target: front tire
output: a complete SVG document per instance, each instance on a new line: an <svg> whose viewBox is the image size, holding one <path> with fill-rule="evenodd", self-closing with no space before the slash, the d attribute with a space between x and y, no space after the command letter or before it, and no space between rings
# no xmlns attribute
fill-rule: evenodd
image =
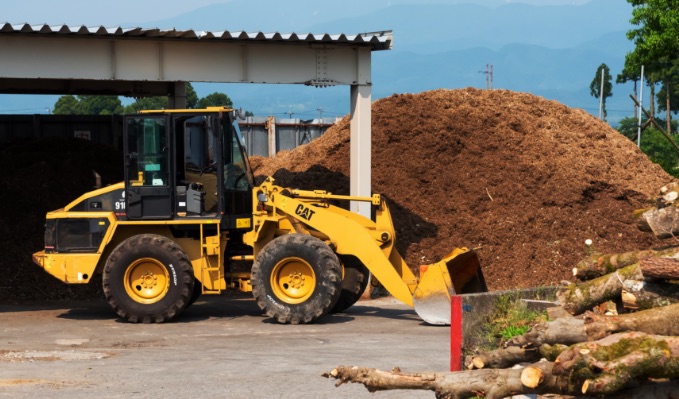
<svg viewBox="0 0 679 399"><path fill-rule="evenodd" d="M331 313L339 313L344 311L354 305L362 296L368 284L370 276L370 272L364 264L354 256L346 255L340 257L343 265L343 270L342 289L339 299L331 310Z"/></svg>
<svg viewBox="0 0 679 399"><path fill-rule="evenodd" d="M194 284L194 276L190 261L179 245L163 236L151 234L143 234L128 238L113 250L106 263L103 274L103 288L106 299L120 317L130 322L159 323L171 320L185 308L193 294Z"/></svg>
<svg viewBox="0 0 679 399"><path fill-rule="evenodd" d="M317 238L302 234L290 234L276 238L266 245L258 255L252 269L251 280L253 288L253 294L259 306L267 315L284 324L306 324L317 320L329 312L338 300L342 288L341 265L335 253L322 241Z"/></svg>

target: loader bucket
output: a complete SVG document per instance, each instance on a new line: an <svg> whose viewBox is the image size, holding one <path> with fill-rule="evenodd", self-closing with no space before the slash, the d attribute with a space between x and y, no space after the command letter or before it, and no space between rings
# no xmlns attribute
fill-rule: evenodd
<svg viewBox="0 0 679 399"><path fill-rule="evenodd" d="M456 248L446 257L435 264L420 266L420 278L413 295L413 302L416 313L427 323L438 325L449 325L451 316L450 304L452 295L487 291L487 287L482 273L479 260L475 251L464 248Z"/></svg>

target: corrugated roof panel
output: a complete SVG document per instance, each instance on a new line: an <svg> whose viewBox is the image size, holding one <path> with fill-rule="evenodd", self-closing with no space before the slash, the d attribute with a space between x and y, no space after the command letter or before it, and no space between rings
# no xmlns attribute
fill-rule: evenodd
<svg viewBox="0 0 679 399"><path fill-rule="evenodd" d="M324 33L320 34L304 33L255 32L235 31L220 31L180 30L172 29L164 30L156 28L144 28L138 27L132 28L96 26L92 27L63 25L51 25L45 24L31 25L27 23L19 24L6 23L0 23L0 34L80 35L85 36L117 36L155 39L160 38L172 40L216 40L257 41L296 42L301 41L313 43L334 43L364 45L369 44L372 50L383 50L391 48L392 40L392 31L387 31L364 33L353 35Z"/></svg>

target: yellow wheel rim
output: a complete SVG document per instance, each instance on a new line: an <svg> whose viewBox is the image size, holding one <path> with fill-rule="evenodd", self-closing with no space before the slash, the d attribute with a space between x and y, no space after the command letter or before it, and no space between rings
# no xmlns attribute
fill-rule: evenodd
<svg viewBox="0 0 679 399"><path fill-rule="evenodd" d="M129 265L125 273L124 280L125 289L128 295L135 301L139 303L148 304L154 303L159 301L165 296L169 289L169 275L167 270L162 263L155 259L149 258L141 258Z"/></svg>
<svg viewBox="0 0 679 399"><path fill-rule="evenodd" d="M304 302L313 294L316 283L316 279L315 274L311 265L302 259L294 257L286 258L277 263L274 267L271 274L271 286L274 294L281 300L290 304L296 304Z"/></svg>

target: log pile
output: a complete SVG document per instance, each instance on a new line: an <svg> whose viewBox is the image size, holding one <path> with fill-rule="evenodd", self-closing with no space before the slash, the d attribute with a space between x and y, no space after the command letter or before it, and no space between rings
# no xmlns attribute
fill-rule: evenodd
<svg viewBox="0 0 679 399"><path fill-rule="evenodd" d="M338 386L346 382L362 383L370 392L391 389L418 389L434 391L437 398L503 398L519 394L552 394L585 397L628 398L679 398L679 281L679 246L662 249L592 256L579 262L572 272L581 282L568 284L558 289L556 295L567 316L536 324L527 332L504 343L503 347L469 356L465 360L466 370L460 372L426 373L404 373L397 369L389 372L369 368L341 366L323 375L338 380Z"/></svg>
<svg viewBox="0 0 679 399"><path fill-rule="evenodd" d="M437 398L503 398L519 394L553 394L583 397L632 398L679 398L679 303L669 306L616 316L599 315L589 312L582 317L567 317L537 324L526 333L507 342L505 347L466 358L466 370L459 372L419 373L404 373L397 369L389 372L375 369L341 365L323 376L338 380L337 386L347 382L361 383L371 392L392 389L417 389L434 391Z"/></svg>
<svg viewBox="0 0 679 399"><path fill-rule="evenodd" d="M573 272L579 283L566 283L555 293L562 310L550 314L565 316L537 324L524 334L510 339L500 348L468 356L465 360L466 371L448 373L404 373L397 369L388 372L369 368L341 366L323 375L338 380L337 386L347 382L361 383L371 392L390 389L418 389L434 391L437 398L463 398L480 397L497 399L519 394L551 394L583 397L630 398L662 398L679 399L679 245L665 248L603 255L592 255L578 263ZM679 237L679 184L674 183L663 188L654 208L637 213L639 227L662 238Z"/></svg>

